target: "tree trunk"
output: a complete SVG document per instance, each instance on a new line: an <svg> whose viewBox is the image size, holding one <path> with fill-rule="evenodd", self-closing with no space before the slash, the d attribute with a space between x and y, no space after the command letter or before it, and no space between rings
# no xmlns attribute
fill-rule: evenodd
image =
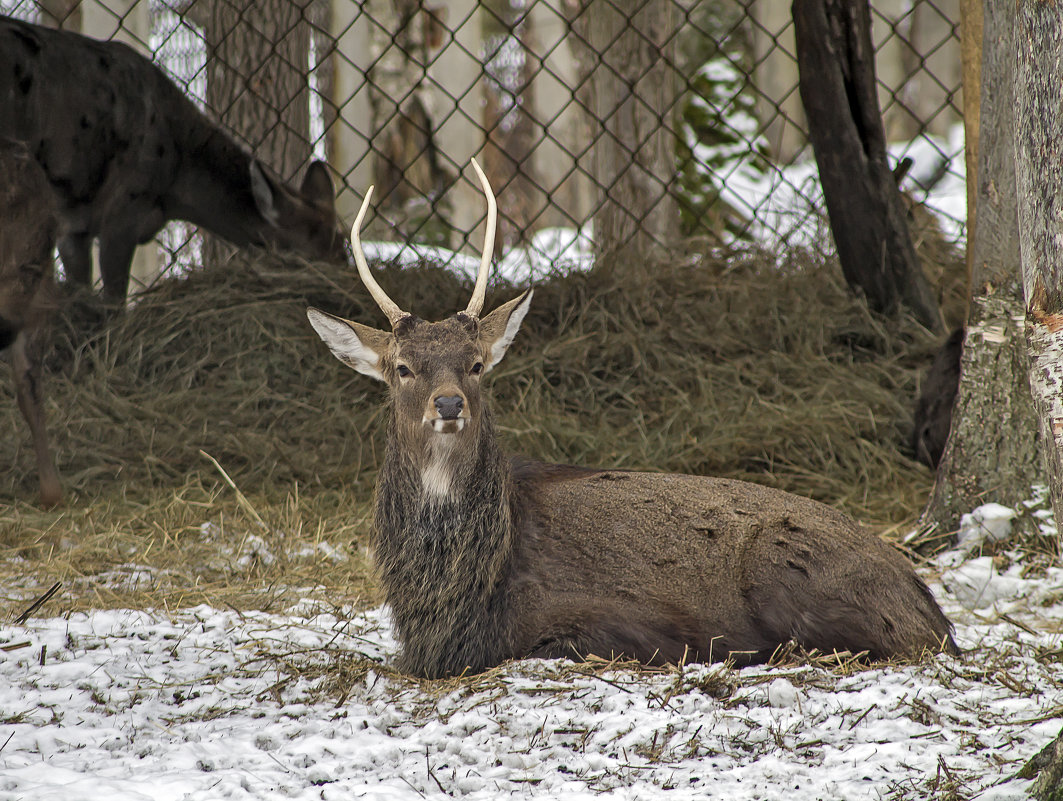
<svg viewBox="0 0 1063 801"><path fill-rule="evenodd" d="M38 21L41 25L80 32L82 23L82 13L80 0L41 0L37 3L42 15Z"/></svg>
<svg viewBox="0 0 1063 801"><path fill-rule="evenodd" d="M311 0L193 0L188 6L189 15L203 29L207 47L207 85L206 98L208 113L284 181L291 181L308 162L312 153L309 124L309 62L310 30L307 13ZM203 258L205 263L215 263L232 254L233 248L219 238L204 234Z"/></svg>
<svg viewBox="0 0 1063 801"><path fill-rule="evenodd" d="M965 157L967 197L967 221L966 226L968 242L975 240L977 221L977 176L980 128L981 77L983 29L982 0L961 0L960 8L961 20L961 44L963 100L963 118L965 134ZM967 270L969 283L972 269L972 250L967 248Z"/></svg>
<svg viewBox="0 0 1063 801"><path fill-rule="evenodd" d="M864 293L872 309L885 314L895 314L903 304L923 324L935 332L942 329L940 313L928 282L919 265L907 226L903 202L887 159L885 136L875 88L874 55L870 37L870 14L866 0L794 0L793 7L800 89L839 259L848 285Z"/></svg>
<svg viewBox="0 0 1063 801"><path fill-rule="evenodd" d="M679 213L675 198L677 179L675 148L677 103L676 43L678 30L676 4L671 0L588 0L573 23L577 34L590 46L581 55L581 72L589 87L590 116L598 127L593 144L594 179L600 192L599 206L594 217L594 236L601 263L625 270L650 271L647 258L665 251L678 239Z"/></svg>
<svg viewBox="0 0 1063 801"><path fill-rule="evenodd" d="M988 500L1012 506L1029 497L1031 485L1043 481L1043 467L1039 451L1037 414L1031 397L1025 328L1025 307L1021 277L1015 170L1015 64L1013 29L1014 9L989 0L983 4L983 50L980 129L977 176L977 230L969 245L972 253L972 295L961 365L960 387L952 416L952 429L923 520L947 530L956 530L960 516Z"/></svg>
<svg viewBox="0 0 1063 801"><path fill-rule="evenodd" d="M285 181L292 181L310 159L308 69L310 32L306 12L311 0L210 0L209 15L204 26L208 49L207 105L219 121Z"/></svg>
<svg viewBox="0 0 1063 801"><path fill-rule="evenodd" d="M373 179L376 191L374 203L378 219L394 227L401 238L414 238L446 246L452 246L449 208L451 200L444 190L453 180L453 173L445 168L439 156L436 140L439 125L432 117L427 90L429 65L433 62L441 43L437 28L441 23L426 4L417 0L372 0L364 5L374 22L370 34L374 52L369 76L370 102L373 118L371 139L375 152Z"/></svg>
<svg viewBox="0 0 1063 801"><path fill-rule="evenodd" d="M488 175L500 181L505 188L498 196L499 217L497 237L503 248L517 245L520 235L532 233L531 229L548 203L540 188L543 182L536 177L535 148L542 135L532 115L536 106L534 75L540 66L533 54L540 51L535 42L534 19L524 6L505 0L488 0L482 4L490 12L484 15L484 37L488 52L485 70L489 79L485 93L484 125L489 144L485 154Z"/></svg>
<svg viewBox="0 0 1063 801"><path fill-rule="evenodd" d="M1054 740L1028 761L1015 777L1019 779L1034 780L1029 789L1030 796L1038 801L1063 801L1063 730Z"/></svg>
<svg viewBox="0 0 1063 801"><path fill-rule="evenodd" d="M1020 1L1015 44L1017 49L1016 94L1017 130L1015 144L1016 179L1023 283L1026 301L1026 335L1030 360L1030 383L1040 426L1042 450L1049 488L1057 521L1063 522L1063 253L1059 250L1063 239L1063 104L1063 9L1056 3Z"/></svg>

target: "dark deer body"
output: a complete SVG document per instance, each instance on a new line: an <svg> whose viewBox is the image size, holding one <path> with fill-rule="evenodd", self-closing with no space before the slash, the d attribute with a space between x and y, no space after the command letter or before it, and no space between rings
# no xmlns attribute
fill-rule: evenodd
<svg viewBox="0 0 1063 801"><path fill-rule="evenodd" d="M39 474L41 503L48 506L58 503L61 497L59 479L51 455L45 426L37 336L49 304L48 295L53 271L52 246L55 236L56 222L50 196L41 170L19 145L0 140L0 350L8 349L18 403L31 431Z"/></svg>
<svg viewBox="0 0 1063 801"><path fill-rule="evenodd" d="M393 324L391 334L310 309L311 322L338 359L390 385L391 403L386 455L377 486L374 555L402 649L400 667L418 675L437 677L484 669L511 658L622 655L650 663L732 658L741 663L763 661L791 638L807 649L865 651L872 657L917 656L925 650L956 650L949 623L904 556L845 516L817 502L745 482L684 475L608 471L511 460L501 453L480 387L481 377L502 359L530 304L530 291L480 319L490 248L488 243L472 303L466 311L434 324L398 310L371 278L355 234L355 254L363 280Z"/></svg>
<svg viewBox="0 0 1063 801"><path fill-rule="evenodd" d="M961 361L965 330L962 326L955 329L936 354L923 379L922 388L915 407L910 447L919 461L935 469L941 461L951 429L952 414L958 392L961 370Z"/></svg>
<svg viewBox="0 0 1063 801"><path fill-rule="evenodd" d="M181 219L199 225L238 246L257 245L298 252L310 258L344 260L344 237L334 210L332 185L326 167L318 161L311 165L299 191L268 177L262 166L205 117L156 66L124 44L96 40L0 16L0 135L22 143L42 168L57 199L60 226L58 246L69 278L87 284L91 277L91 243L97 237L105 297L115 302L125 298L134 246L148 242L168 220Z"/></svg>

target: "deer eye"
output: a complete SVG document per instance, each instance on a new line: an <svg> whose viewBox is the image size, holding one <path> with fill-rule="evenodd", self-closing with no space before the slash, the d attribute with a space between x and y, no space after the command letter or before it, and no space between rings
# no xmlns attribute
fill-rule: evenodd
<svg viewBox="0 0 1063 801"><path fill-rule="evenodd" d="M477 375L482 374L484 370L484 364L478 361L472 366L471 371L472 374Z"/></svg>
<svg viewBox="0 0 1063 801"><path fill-rule="evenodd" d="M398 375L402 378L409 378L413 376L413 372L406 365L400 364L396 367Z"/></svg>

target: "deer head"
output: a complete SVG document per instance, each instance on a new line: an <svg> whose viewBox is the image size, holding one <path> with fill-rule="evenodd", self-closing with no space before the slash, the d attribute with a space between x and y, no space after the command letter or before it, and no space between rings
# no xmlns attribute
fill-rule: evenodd
<svg viewBox="0 0 1063 801"><path fill-rule="evenodd" d="M500 362L512 342L529 307L533 291L527 291L481 318L492 253L497 210L491 187L475 159L473 165L489 202L484 248L472 297L466 309L441 322L427 322L399 308L379 286L369 269L360 242L361 225L374 191L370 186L352 229L352 246L361 279L389 321L393 330L386 332L311 308L306 312L313 327L339 360L363 374L387 383L391 391L396 431L406 453L418 455L426 492L442 497L450 493L459 455L473 450L482 433L485 411L480 390L481 378Z"/></svg>
<svg viewBox="0 0 1063 801"><path fill-rule="evenodd" d="M251 159L248 166L253 200L257 209L270 228L261 235L263 240L282 250L302 253L309 258L336 261L346 261L344 232L335 210L333 183L324 162L314 161L309 165L300 187L296 190L270 178L257 160Z"/></svg>

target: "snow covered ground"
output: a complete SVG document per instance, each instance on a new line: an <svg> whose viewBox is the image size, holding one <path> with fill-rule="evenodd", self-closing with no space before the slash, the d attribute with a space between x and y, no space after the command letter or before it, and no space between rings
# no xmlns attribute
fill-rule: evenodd
<svg viewBox="0 0 1063 801"><path fill-rule="evenodd" d="M478 677L442 682L416 682L396 675L387 665L395 650L384 610L349 615L308 599L282 616L200 607L178 612L111 610L40 619L0 629L0 799L111 801L118 799L418 799L422 798L683 799L824 799L1023 798L1027 781L1003 782L1059 731L1063 714L1063 568L1049 568L1025 576L1018 561L1002 572L977 550L979 537L1006 533L1009 510L989 507L980 519L970 518L965 542L936 560L933 588L955 625L965 656L866 670L820 664L734 670L715 665L660 671L561 661L522 661Z"/></svg>

